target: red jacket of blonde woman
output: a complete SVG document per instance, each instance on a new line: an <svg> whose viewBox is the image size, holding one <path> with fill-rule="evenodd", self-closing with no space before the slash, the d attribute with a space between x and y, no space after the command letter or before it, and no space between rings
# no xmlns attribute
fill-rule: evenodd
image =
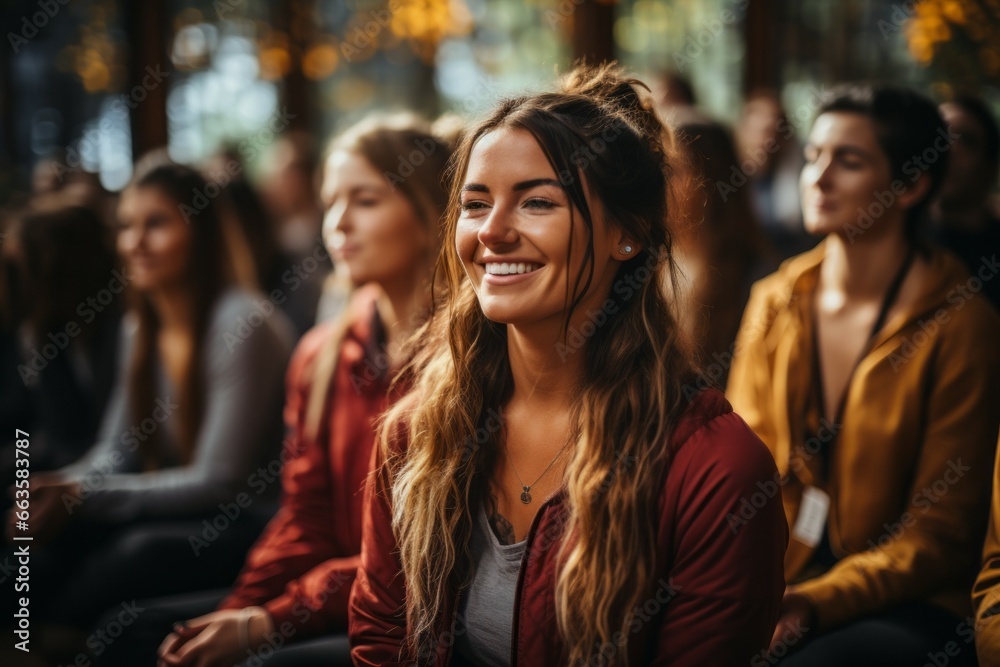
<svg viewBox="0 0 1000 667"><path fill-rule="evenodd" d="M231 593L220 605L220 610L262 605L270 614L276 628L298 640L346 630L349 593L360 561L363 492L375 438L375 420L389 406L388 380L377 365L380 326L375 309L376 289L363 287L353 295L345 316L349 318L321 425L316 438L308 438L305 422L316 361L325 347L337 343L338 323L324 323L311 330L297 347L287 373L287 392L285 419L289 434L284 451L289 458L282 469L282 496L279 510L253 548Z"/></svg>

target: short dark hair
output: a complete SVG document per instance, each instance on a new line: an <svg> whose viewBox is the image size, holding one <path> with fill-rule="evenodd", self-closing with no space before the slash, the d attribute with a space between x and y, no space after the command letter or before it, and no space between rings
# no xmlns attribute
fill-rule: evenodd
<svg viewBox="0 0 1000 667"><path fill-rule="evenodd" d="M948 137L947 127L936 105L926 96L909 89L885 84L849 84L833 88L822 99L817 116L825 113L838 112L856 113L866 116L873 122L878 143L889 160L893 179L911 183L917 179L909 167L914 158L921 156L941 137ZM936 152L934 161L927 160L927 168L922 171L932 180L926 195L909 210L905 223L907 236L912 239L916 236L918 225L925 215L935 193L945 178L948 161L948 149Z"/></svg>

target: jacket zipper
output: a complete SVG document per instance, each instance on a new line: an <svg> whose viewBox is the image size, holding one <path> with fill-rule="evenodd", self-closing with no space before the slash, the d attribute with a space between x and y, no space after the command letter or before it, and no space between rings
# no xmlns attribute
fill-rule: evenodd
<svg viewBox="0 0 1000 667"><path fill-rule="evenodd" d="M528 558L537 526L545 510L558 498L562 496L562 488L556 492L541 505L533 518L527 535L525 548L515 590L514 607L514 615L511 635L510 662L511 667L516 667L517 663L516 649L518 634L520 611L519 607L522 587Z"/></svg>

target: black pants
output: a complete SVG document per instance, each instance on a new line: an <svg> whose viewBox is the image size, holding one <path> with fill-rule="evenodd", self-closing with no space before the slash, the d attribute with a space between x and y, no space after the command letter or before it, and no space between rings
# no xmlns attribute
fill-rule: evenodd
<svg viewBox="0 0 1000 667"><path fill-rule="evenodd" d="M41 549L30 548L30 612L34 622L89 630L106 610L113 608L128 616L131 602L140 599L231 585L242 566L247 553L266 524L267 516L246 512L222 530L210 534L212 541L205 540L206 530L201 518L172 521L148 521L116 526L82 522L73 523L55 542ZM9 547L0 557L0 564L18 561ZM11 606L19 595L4 595ZM9 580L5 584L13 588L14 582Z"/></svg>
<svg viewBox="0 0 1000 667"><path fill-rule="evenodd" d="M131 626L123 630L120 636L99 649L94 650L97 667L142 667L155 665L156 650L175 624L212 612L226 595L225 589L141 601L137 604L144 609ZM346 634L296 642L291 637L291 643L276 649L267 648L258 652L244 663L247 667L329 667L351 666ZM98 624L98 628L110 628L118 619L115 610L111 610Z"/></svg>
<svg viewBox="0 0 1000 667"><path fill-rule="evenodd" d="M774 655L779 656L789 653L786 659L754 657L753 666L776 665L784 667L975 667L977 663L973 638L973 624L935 606L924 603L911 603L886 613L866 618L812 639L808 637L789 637Z"/></svg>

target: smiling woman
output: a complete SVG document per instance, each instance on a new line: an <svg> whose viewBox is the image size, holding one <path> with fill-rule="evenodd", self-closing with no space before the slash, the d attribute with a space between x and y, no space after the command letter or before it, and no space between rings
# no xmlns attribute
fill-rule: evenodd
<svg viewBox="0 0 1000 667"><path fill-rule="evenodd" d="M673 272L667 223L672 154L669 134L650 107L642 85L611 66L573 70L554 93L506 100L470 133L455 157L450 214L438 266L445 290L421 336L422 346L409 368L415 389L390 412L381 433L376 472L369 484L361 565L352 594L350 628L355 664L539 664L650 664L668 660L676 666L746 663L766 645L777 615L786 531L777 502L767 504L752 525L734 535L724 517L774 474L774 461L716 390L684 398L692 363L679 342L668 278ZM567 347L569 331L586 331L583 343ZM498 413L500 429L482 429Z"/></svg>

